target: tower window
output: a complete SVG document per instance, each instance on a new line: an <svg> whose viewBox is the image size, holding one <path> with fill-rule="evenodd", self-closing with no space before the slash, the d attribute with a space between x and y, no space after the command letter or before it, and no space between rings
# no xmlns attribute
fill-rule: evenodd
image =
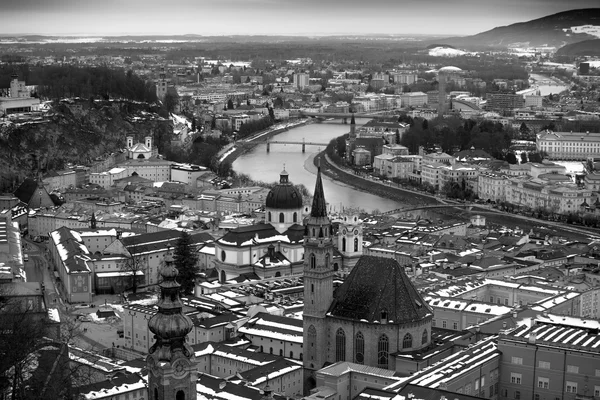
<svg viewBox="0 0 600 400"><path fill-rule="evenodd" d="M344 236L342 239L342 252L345 252L346 250L346 239Z"/></svg>
<svg viewBox="0 0 600 400"><path fill-rule="evenodd" d="M357 252L358 250L358 238L355 238L354 241L354 252Z"/></svg>
<svg viewBox="0 0 600 400"><path fill-rule="evenodd" d="M411 348L412 346L412 335L409 333L408 333L404 336L402 345L403 349Z"/></svg>
<svg viewBox="0 0 600 400"><path fill-rule="evenodd" d="M359 364L363 364L364 362L364 338L363 333L359 332L356 334L355 343L355 362Z"/></svg>
<svg viewBox="0 0 600 400"><path fill-rule="evenodd" d="M179 390L176 395L176 400L185 400L185 394L183 390Z"/></svg>
<svg viewBox="0 0 600 400"><path fill-rule="evenodd" d="M311 284L311 293L314 293L314 284Z"/></svg>
<svg viewBox="0 0 600 400"><path fill-rule="evenodd" d="M341 361L345 361L346 343L346 338L344 330L341 328L339 328L336 333L336 362Z"/></svg>
<svg viewBox="0 0 600 400"><path fill-rule="evenodd" d="M224 262L226 259L226 253L223 249L221 252L221 260Z"/></svg>
<svg viewBox="0 0 600 400"><path fill-rule="evenodd" d="M312 325L311 325L308 330L308 359L312 361L313 360L315 360L316 354L316 347L317 335L316 328Z"/></svg>
<svg viewBox="0 0 600 400"><path fill-rule="evenodd" d="M268 213L268 222L271 222L272 220L272 215L270 211Z"/></svg>
<svg viewBox="0 0 600 400"><path fill-rule="evenodd" d="M328 252L325 257L325 268L327 269L329 268L330 260L330 256Z"/></svg>
<svg viewBox="0 0 600 400"><path fill-rule="evenodd" d="M428 333L427 329L425 329L422 336L422 345L425 345L427 343L428 339Z"/></svg>
<svg viewBox="0 0 600 400"><path fill-rule="evenodd" d="M316 256L313 254L311 254L310 257L310 267L311 269L315 269L316 267Z"/></svg>
<svg viewBox="0 0 600 400"><path fill-rule="evenodd" d="M297 221L297 212L294 212L293 215L293 222L296 223Z"/></svg>
<svg viewBox="0 0 600 400"><path fill-rule="evenodd" d="M285 221L284 213L280 213L279 216L279 223L284 223Z"/></svg>

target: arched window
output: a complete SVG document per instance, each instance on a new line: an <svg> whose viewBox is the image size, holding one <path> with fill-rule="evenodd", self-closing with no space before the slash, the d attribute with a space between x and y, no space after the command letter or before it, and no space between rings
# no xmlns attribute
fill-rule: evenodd
<svg viewBox="0 0 600 400"><path fill-rule="evenodd" d="M279 223L283 223L285 222L284 213L280 213L279 216Z"/></svg>
<svg viewBox="0 0 600 400"><path fill-rule="evenodd" d="M364 362L364 338L363 333L359 332L356 334L355 341L355 362L359 364L363 364Z"/></svg>
<svg viewBox="0 0 600 400"><path fill-rule="evenodd" d="M270 349L269 353L272 354L273 354L273 349L271 346Z"/></svg>
<svg viewBox="0 0 600 400"><path fill-rule="evenodd" d="M329 267L330 260L330 256L328 252L325 257L325 268L328 269Z"/></svg>
<svg viewBox="0 0 600 400"><path fill-rule="evenodd" d="M293 222L296 223L297 221L297 212L294 212L293 215Z"/></svg>
<svg viewBox="0 0 600 400"><path fill-rule="evenodd" d="M185 392L182 390L178 390L176 396L176 400L185 400Z"/></svg>
<svg viewBox="0 0 600 400"><path fill-rule="evenodd" d="M303 353L300 353L299 358L300 361L303 361Z"/></svg>
<svg viewBox="0 0 600 400"><path fill-rule="evenodd" d="M224 262L226 259L226 253L223 249L221 252L221 260Z"/></svg>
<svg viewBox="0 0 600 400"><path fill-rule="evenodd" d="M355 238L354 241L354 252L357 252L359 247L358 244L359 246L358 238Z"/></svg>
<svg viewBox="0 0 600 400"><path fill-rule="evenodd" d="M346 238L344 238L346 237L342 238L342 251L345 252L346 250Z"/></svg>
<svg viewBox="0 0 600 400"><path fill-rule="evenodd" d="M425 345L428 341L428 333L426 328L423 332L422 337L422 345Z"/></svg>
<svg viewBox="0 0 600 400"><path fill-rule="evenodd" d="M268 222L271 222L272 220L272 215L270 211L268 213Z"/></svg>
<svg viewBox="0 0 600 400"><path fill-rule="evenodd" d="M308 329L308 356L311 361L315 360L316 356L316 348L317 334L316 329L312 324Z"/></svg>
<svg viewBox="0 0 600 400"><path fill-rule="evenodd" d="M314 293L314 284L311 283L311 293Z"/></svg>
<svg viewBox="0 0 600 400"><path fill-rule="evenodd" d="M159 399L159 395L158 390L155 386L154 391L154 400L158 400Z"/></svg>
<svg viewBox="0 0 600 400"><path fill-rule="evenodd" d="M380 317L381 322L387 322L388 317L388 313L386 309L382 309L380 315L381 319Z"/></svg>
<svg viewBox="0 0 600 400"><path fill-rule="evenodd" d="M412 335L409 333L407 333L404 337L403 339L402 346L403 349L411 348L412 346Z"/></svg>
<svg viewBox="0 0 600 400"><path fill-rule="evenodd" d="M389 358L389 341L388 337L384 334L379 337L378 344L378 350L377 367L387 369L389 364L388 362Z"/></svg>
<svg viewBox="0 0 600 400"><path fill-rule="evenodd" d="M290 351L290 356L288 357L293 358L294 354L293 355L293 351Z"/></svg>
<svg viewBox="0 0 600 400"><path fill-rule="evenodd" d="M280 349L279 356L283 356L283 349Z"/></svg>
<svg viewBox="0 0 600 400"><path fill-rule="evenodd" d="M339 328L336 333L336 362L341 361L345 361L346 347L346 339L344 330L341 328Z"/></svg>
<svg viewBox="0 0 600 400"><path fill-rule="evenodd" d="M310 257L310 267L311 269L315 269L316 267L316 256L313 254L311 254Z"/></svg>

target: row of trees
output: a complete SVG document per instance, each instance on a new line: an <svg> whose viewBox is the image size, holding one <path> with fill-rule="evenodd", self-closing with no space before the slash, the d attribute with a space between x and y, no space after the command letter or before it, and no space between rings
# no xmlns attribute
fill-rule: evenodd
<svg viewBox="0 0 600 400"><path fill-rule="evenodd" d="M257 132L264 130L268 128L274 124L274 120L269 116L257 120L253 120L246 122L241 125L239 130L237 134L237 139L241 139L249 136Z"/></svg>

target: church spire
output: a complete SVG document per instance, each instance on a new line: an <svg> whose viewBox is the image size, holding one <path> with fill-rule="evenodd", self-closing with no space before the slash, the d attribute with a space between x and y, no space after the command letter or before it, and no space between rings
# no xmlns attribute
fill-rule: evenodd
<svg viewBox="0 0 600 400"><path fill-rule="evenodd" d="M313 200L311 212L311 217L327 217L326 204L323 188L320 165L319 164L316 183L315 187Z"/></svg>
<svg viewBox="0 0 600 400"><path fill-rule="evenodd" d="M149 329L155 336L156 341L149 351L151 355L155 353L158 360L165 361L170 361L181 356L190 357L192 350L190 346L186 343L186 336L193 328L193 324L190 318L182 312L183 304L179 295L181 285L175 280L179 272L173 263L173 259L169 254L165 258L165 265L161 271L162 282L159 285L161 293L158 303L158 312L149 320L148 325Z"/></svg>

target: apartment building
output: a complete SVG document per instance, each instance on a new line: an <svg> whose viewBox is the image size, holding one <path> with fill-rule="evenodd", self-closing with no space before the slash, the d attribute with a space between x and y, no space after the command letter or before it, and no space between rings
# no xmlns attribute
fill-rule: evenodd
<svg viewBox="0 0 600 400"><path fill-rule="evenodd" d="M536 138L536 147L539 152L543 151L547 153L549 159L564 160L585 160L589 158L600 158L600 133L582 132L555 132L547 130L538 134Z"/></svg>

